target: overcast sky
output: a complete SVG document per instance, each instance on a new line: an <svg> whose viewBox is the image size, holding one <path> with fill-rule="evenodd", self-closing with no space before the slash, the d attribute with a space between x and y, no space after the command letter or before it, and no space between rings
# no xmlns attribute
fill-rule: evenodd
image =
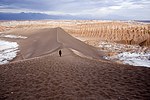
<svg viewBox="0 0 150 100"><path fill-rule="evenodd" d="M83 16L87 15L95 18L102 17L110 15L115 15L122 16L134 19L150 19L150 0L0 0L0 12L12 12L10 13L26 12L44 13L51 14L61 14L66 15L66 14Z"/></svg>

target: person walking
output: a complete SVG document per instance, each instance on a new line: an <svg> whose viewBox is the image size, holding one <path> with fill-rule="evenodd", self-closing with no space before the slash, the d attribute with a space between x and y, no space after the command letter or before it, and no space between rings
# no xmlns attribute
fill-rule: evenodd
<svg viewBox="0 0 150 100"><path fill-rule="evenodd" d="M62 53L61 49L60 51L59 49L59 55L61 58Z"/></svg>

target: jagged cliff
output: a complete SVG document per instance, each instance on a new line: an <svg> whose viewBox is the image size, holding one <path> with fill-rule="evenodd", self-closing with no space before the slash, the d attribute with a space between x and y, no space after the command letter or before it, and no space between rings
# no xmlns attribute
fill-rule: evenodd
<svg viewBox="0 0 150 100"><path fill-rule="evenodd" d="M18 29L25 28L23 29L29 30L35 28L47 28L62 27L64 30L72 35L76 35L86 37L92 38L96 40L100 40L111 41L128 44L138 44L141 46L150 46L150 24L146 24L135 22L130 22L132 21L127 22L119 21L100 21L92 20L86 21L78 20L59 20L55 21L53 20L51 21L19 21L6 22L0 23L1 26L13 26L13 28Z"/></svg>

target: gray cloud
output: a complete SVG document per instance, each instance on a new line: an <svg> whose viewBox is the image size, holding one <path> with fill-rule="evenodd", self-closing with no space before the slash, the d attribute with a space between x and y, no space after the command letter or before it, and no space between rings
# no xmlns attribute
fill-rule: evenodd
<svg viewBox="0 0 150 100"><path fill-rule="evenodd" d="M130 17L131 16L136 18L138 14L139 18L149 18L150 20L150 1L148 0L0 0L0 11L5 12L20 12L20 11L24 12L28 11L29 12L39 12L59 14L69 14L84 15L88 14L89 15L98 17L103 16L110 14L115 14L122 15ZM143 11L144 12L139 12L139 11Z"/></svg>

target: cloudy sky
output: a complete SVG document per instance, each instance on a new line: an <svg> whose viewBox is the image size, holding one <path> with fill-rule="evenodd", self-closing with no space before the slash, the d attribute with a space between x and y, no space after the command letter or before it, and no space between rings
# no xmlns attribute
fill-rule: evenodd
<svg viewBox="0 0 150 100"><path fill-rule="evenodd" d="M86 16L90 16L94 18L104 17L105 16L116 16L114 15L126 17L133 19L150 19L150 0L0 0L0 12L10 12L12 13L27 12L42 13L60 15L60 14L63 15L70 14L68 15Z"/></svg>

